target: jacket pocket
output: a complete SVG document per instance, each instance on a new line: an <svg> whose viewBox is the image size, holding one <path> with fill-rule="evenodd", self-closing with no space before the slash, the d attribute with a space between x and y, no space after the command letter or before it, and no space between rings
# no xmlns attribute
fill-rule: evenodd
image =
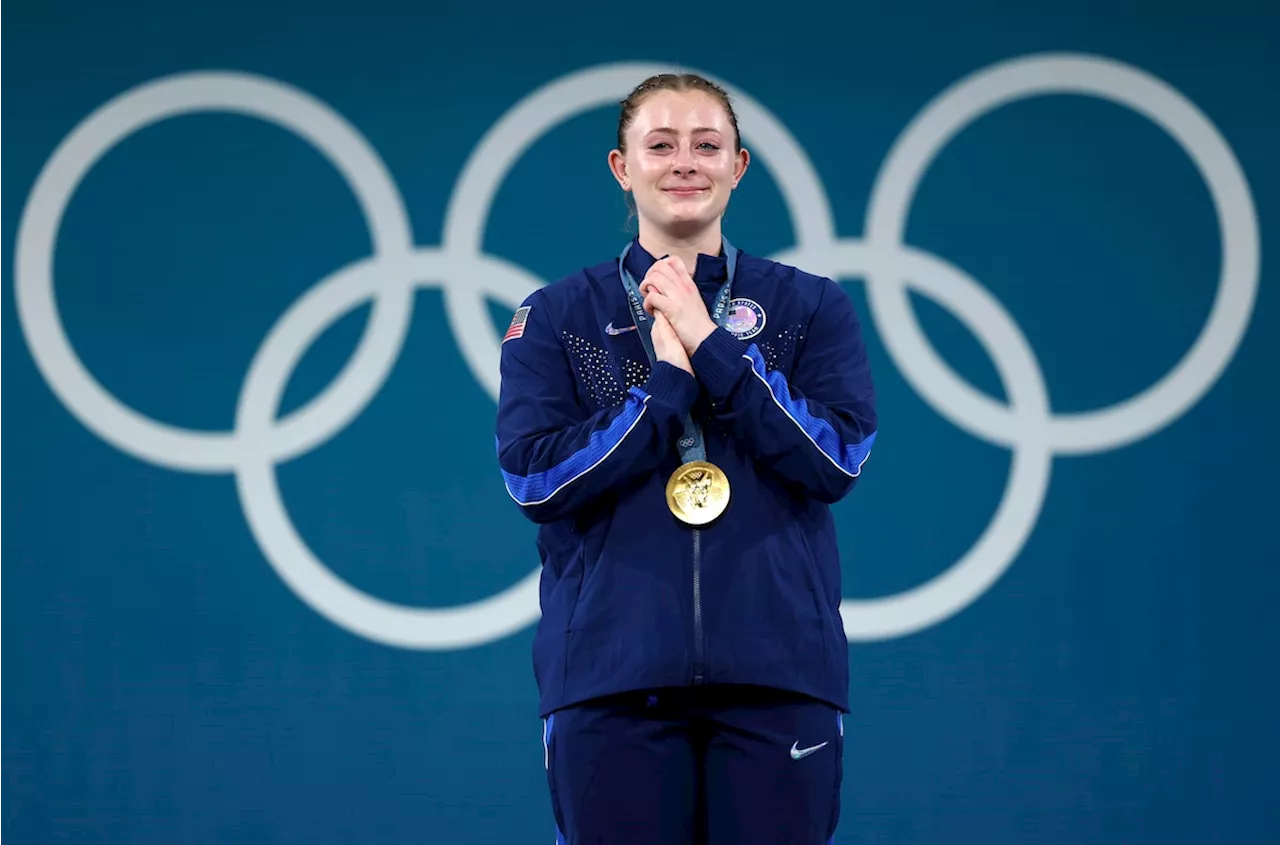
<svg viewBox="0 0 1280 845"><path fill-rule="evenodd" d="M587 530L578 535L579 539L575 552L576 561L580 571L574 605L567 621L567 630L579 630L590 625L592 620L586 618L592 610L592 600L600 591L601 585L596 582L602 577L608 577L601 573L601 562L613 522L611 518L596 523Z"/></svg>
<svg viewBox="0 0 1280 845"><path fill-rule="evenodd" d="M573 595L565 619L564 631L568 632L574 629L582 603L582 599L588 585L588 581L592 567L587 565L581 543L575 552L573 568L573 585L566 584L566 589L573 588Z"/></svg>
<svg viewBox="0 0 1280 845"><path fill-rule="evenodd" d="M798 547L802 550L802 558L806 584L811 602L814 615L824 619L827 615L825 596L818 562L809 534L809 530L804 522L793 523L799 539Z"/></svg>

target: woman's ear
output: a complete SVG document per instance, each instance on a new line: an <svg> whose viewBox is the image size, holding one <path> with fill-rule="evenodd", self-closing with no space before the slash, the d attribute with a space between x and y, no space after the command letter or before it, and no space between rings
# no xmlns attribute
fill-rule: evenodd
<svg viewBox="0 0 1280 845"><path fill-rule="evenodd" d="M626 164L625 157L619 149L613 149L608 156L608 164L611 172L623 191L630 191L630 182L626 172Z"/></svg>
<svg viewBox="0 0 1280 845"><path fill-rule="evenodd" d="M748 150L744 147L739 152L735 163L734 176L732 187L736 189L739 183L745 174L750 162L750 155Z"/></svg>

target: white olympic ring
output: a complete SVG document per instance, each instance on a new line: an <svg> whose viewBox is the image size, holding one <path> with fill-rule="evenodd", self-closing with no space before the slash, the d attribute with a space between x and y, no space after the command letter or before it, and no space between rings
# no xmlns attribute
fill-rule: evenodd
<svg viewBox="0 0 1280 845"><path fill-rule="evenodd" d="M406 648L449 649L488 643L533 623L538 615L538 570L488 599L444 609L413 608L372 598L338 578L316 558L290 522L276 482L275 465L316 448L350 423L379 391L399 354L411 320L415 287L441 286L452 331L472 373L495 400L498 394L500 342L483 305L486 294L514 307L541 284L531 273L480 252L482 228L499 185L522 152L548 129L589 109L617 103L637 81L665 66L616 62L573 72L531 93L499 119L473 151L449 201L441 248L415 247L401 197L376 152L345 120L311 96L271 79L231 73L178 74L123 93L91 114L58 146L35 183L20 224L15 259L15 295L20 323L37 366L54 393L80 422L115 448L157 465L197 472L234 472L247 523L274 569L303 600L332 622L370 640ZM841 602L847 637L864 641L906 635L942 621L974 602L1012 563L1035 525L1048 487L1052 457L1115 448L1146 437L1176 419L1208 391L1232 359L1251 316L1259 274L1259 228L1249 187L1226 141L1198 109L1165 83L1128 65L1092 56L1053 54L1012 59L975 73L943 92L918 115L894 144L871 192L865 240L837 237L826 191L803 149L772 113L720 78L735 100L745 141L776 180L794 223L797 245L773 257L834 278L864 277L872 316L891 357L915 390L940 414L977 437L1013 449L1010 476L993 520L969 552L940 575L899 595ZM212 109L264 118L300 135L326 155L353 190L370 227L375 253L315 285L284 314L256 353L240 393L233 432L191 431L153 421L123 404L92 377L67 340L53 295L52 256L62 215L81 179L110 148L136 130L168 117ZM1180 142L1207 182L1219 220L1223 259L1217 297L1199 338L1178 364L1150 389L1109 409L1054 416L1037 359L1013 319L994 297L961 270L901 242L914 191L933 157L962 129L990 110L1029 96L1065 92L1106 98L1146 115ZM930 297L956 314L991 355L1010 401L1007 409L969 386L932 349L910 309L907 289ZM333 322L369 299L373 315L352 358L323 393L288 417L275 419L285 384L311 343Z"/></svg>

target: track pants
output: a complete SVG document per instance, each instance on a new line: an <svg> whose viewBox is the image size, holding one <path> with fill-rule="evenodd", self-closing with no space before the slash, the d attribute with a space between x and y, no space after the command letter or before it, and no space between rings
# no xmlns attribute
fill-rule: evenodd
<svg viewBox="0 0 1280 845"><path fill-rule="evenodd" d="M676 845L683 842L711 845L828 845L839 818L843 746L841 713L829 705L804 697L751 687L696 687L628 694L599 699L552 713L544 722L545 759L558 845Z"/></svg>

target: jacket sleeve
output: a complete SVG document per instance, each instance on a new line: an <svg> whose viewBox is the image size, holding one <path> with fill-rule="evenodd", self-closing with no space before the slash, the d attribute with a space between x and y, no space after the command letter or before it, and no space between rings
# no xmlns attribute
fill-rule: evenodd
<svg viewBox="0 0 1280 845"><path fill-rule="evenodd" d="M544 523L570 516L600 495L620 488L655 470L672 449L699 389L695 377L672 365L657 361L643 387L630 387L622 404L593 413L585 412L578 401L574 373L545 300L538 291L524 302L501 345L501 382L496 421L496 447L499 466L508 493L532 522Z"/></svg>
<svg viewBox="0 0 1280 845"><path fill-rule="evenodd" d="M875 441L877 427L874 388L857 314L849 297L834 281L824 279L823 291L795 360L790 380L778 371L769 372L758 346L739 340L720 327L700 345L691 359L694 371L709 393L716 416L727 424L735 439L762 464L805 493L827 504L839 501L854 487Z"/></svg>

